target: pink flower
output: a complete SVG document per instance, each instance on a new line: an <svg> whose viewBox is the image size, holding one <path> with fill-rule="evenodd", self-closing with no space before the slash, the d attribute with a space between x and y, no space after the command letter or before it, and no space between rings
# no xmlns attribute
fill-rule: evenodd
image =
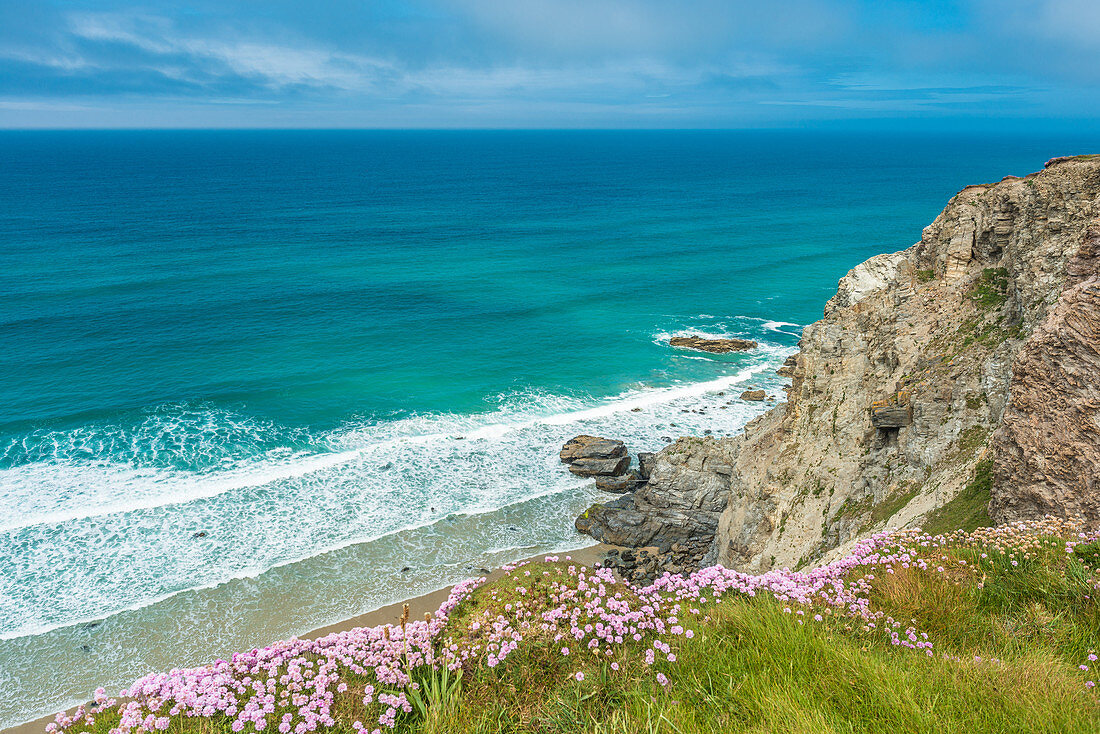
<svg viewBox="0 0 1100 734"><path fill-rule="evenodd" d="M583 672L579 672L575 673L574 677L576 681L581 682L584 680L585 676Z"/></svg>
<svg viewBox="0 0 1100 734"><path fill-rule="evenodd" d="M667 686L669 682L668 678L662 673L657 673L656 678L657 682L662 686Z"/></svg>

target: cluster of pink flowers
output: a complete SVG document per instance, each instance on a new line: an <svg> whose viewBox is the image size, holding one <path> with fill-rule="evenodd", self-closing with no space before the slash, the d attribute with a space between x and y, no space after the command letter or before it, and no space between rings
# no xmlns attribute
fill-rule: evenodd
<svg viewBox="0 0 1100 734"><path fill-rule="evenodd" d="M487 580L480 577L457 584L436 613L426 620L338 632L316 640L291 639L200 667L144 676L121 694L122 703L97 690L94 704L79 708L72 716L58 715L48 734L75 734L92 726L98 713L114 709L121 719L109 734L152 734L167 728L171 717L227 717L233 732L262 732L270 727L283 734L303 734L336 724L333 713L337 695L348 691L348 673L375 681L360 689L363 705L378 715L369 725L354 722L355 734L366 734L395 726L402 714L414 710L406 693L416 689L415 671L499 666L527 639L572 659L609 660L611 671L626 669L620 653L643 648L646 667L676 662L676 646L695 635L682 619L700 616L704 605L731 593L752 597L765 593L782 603L798 624L825 622L826 617L845 620L847 628L882 634L889 644L933 655L928 635L871 607L870 594L876 576L910 568L945 574L967 565L943 551L969 547L982 549L983 563L1018 563L1040 548L1068 537L1067 551L1100 536L1083 534L1072 522L1051 519L936 537L914 530L883 532L858 543L846 557L803 573L783 568L755 576L716 566L687 575L665 574L643 589L617 578L610 569L579 566L551 555L548 565L510 564L504 581L483 591L492 602L467 613L459 630L447 626L456 608ZM654 679L664 687L669 677L654 668ZM585 681L583 670L572 674L578 683Z"/></svg>
<svg viewBox="0 0 1100 734"><path fill-rule="evenodd" d="M1098 658L1094 650L1090 650L1086 659L1087 662L1078 666L1080 670L1086 673L1090 673L1092 666L1091 664L1096 662ZM1096 681L1091 678L1085 682L1086 688L1093 689L1096 685Z"/></svg>

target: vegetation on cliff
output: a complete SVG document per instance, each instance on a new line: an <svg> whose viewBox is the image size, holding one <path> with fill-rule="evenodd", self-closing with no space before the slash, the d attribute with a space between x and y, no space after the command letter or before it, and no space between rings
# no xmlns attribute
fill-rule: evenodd
<svg viewBox="0 0 1100 734"><path fill-rule="evenodd" d="M755 576L715 567L686 576L666 575L643 589L618 580L609 570L578 567L567 558L517 566L497 581L462 583L432 619L340 633L315 641L292 640L200 668L150 676L135 683L122 703L98 693L97 704L51 726L52 731L196 734L277 730L281 732L468 732L953 731L1096 731L1100 726L1100 702L1093 681L1100 635L1100 534L1083 534L1075 523L1049 519L933 536L915 530L876 534L840 560L804 573L781 570Z"/></svg>

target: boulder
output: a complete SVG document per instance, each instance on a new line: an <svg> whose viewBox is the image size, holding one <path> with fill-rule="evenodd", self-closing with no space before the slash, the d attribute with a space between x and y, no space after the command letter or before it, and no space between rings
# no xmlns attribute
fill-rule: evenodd
<svg viewBox="0 0 1100 734"><path fill-rule="evenodd" d="M746 390L740 395L741 399L745 401L756 402L762 401L765 399L766 395L765 391L761 389L755 390Z"/></svg>
<svg viewBox="0 0 1100 734"><path fill-rule="evenodd" d="M569 471L578 476L585 477L605 476L612 477L622 475L630 467L630 456L624 454L623 456L604 459L596 458L580 458L571 462L568 467Z"/></svg>
<svg viewBox="0 0 1100 734"><path fill-rule="evenodd" d="M707 547L713 536L729 493L732 458L727 452L725 443L712 438L682 438L658 454L648 481L634 493L626 494L606 504L595 505L575 520L577 529L599 541L615 545L638 548L655 545L662 553L667 552L673 543L694 543Z"/></svg>
<svg viewBox="0 0 1100 734"><path fill-rule="evenodd" d="M754 341L734 338L710 339L695 335L684 337L674 337L669 340L669 346L693 349L706 352L719 354L752 349L758 347L758 343Z"/></svg>
<svg viewBox="0 0 1100 734"><path fill-rule="evenodd" d="M645 480L649 479L655 466L657 455L651 452L640 452L638 455L639 466L638 473L640 479Z"/></svg>
<svg viewBox="0 0 1100 734"><path fill-rule="evenodd" d="M586 435L578 435L565 443L558 455L563 463L571 463L580 459L616 459L627 454L626 445L621 441Z"/></svg>

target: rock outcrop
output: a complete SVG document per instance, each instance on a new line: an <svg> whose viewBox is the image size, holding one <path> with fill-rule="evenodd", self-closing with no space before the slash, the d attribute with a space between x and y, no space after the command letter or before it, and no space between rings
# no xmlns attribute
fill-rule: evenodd
<svg viewBox="0 0 1100 734"><path fill-rule="evenodd" d="M758 347L758 343L754 341L734 338L712 339L694 335L685 337L674 337L669 340L670 346L691 349L718 354L750 350Z"/></svg>
<svg viewBox="0 0 1100 734"><path fill-rule="evenodd" d="M793 377L795 369L797 365L797 355L790 355L776 371L776 374L783 377Z"/></svg>
<svg viewBox="0 0 1100 734"><path fill-rule="evenodd" d="M714 536L707 560L751 572L803 566L845 551L859 538L891 526L951 525L963 501L980 506L987 496L993 519L1004 521L1050 514L1100 519L1100 355L1100 156L1053 159L1041 173L963 189L907 251L873 257L844 275L821 320L804 329L799 354L781 368L791 381L787 401L749 423L739 437L715 439L681 439L658 454L650 482L610 504L592 508L578 525L594 536L620 545L664 547Z"/></svg>
<svg viewBox="0 0 1100 734"><path fill-rule="evenodd" d="M747 390L741 393L740 398L745 401L752 402L759 402L764 400L766 396L765 390L760 389L754 390Z"/></svg>
<svg viewBox="0 0 1100 734"><path fill-rule="evenodd" d="M628 472L618 476L597 476L595 482L597 489L608 492L621 494L634 491L640 487L644 482L636 472Z"/></svg>
<svg viewBox="0 0 1100 734"><path fill-rule="evenodd" d="M1095 275L1065 291L1015 359L1009 400L993 440L997 459L994 475L995 494L989 510L994 519L1001 521L1052 514L1077 514L1095 523L1100 517L1100 333L1100 279Z"/></svg>
<svg viewBox="0 0 1100 734"><path fill-rule="evenodd" d="M607 504L595 505L576 520L577 529L604 543L634 547L657 546L662 552L669 550L674 543L689 543L713 537L718 524L719 517L727 502L732 460L719 440L710 437L698 438L682 438L658 453L647 482L638 490Z"/></svg>
<svg viewBox="0 0 1100 734"><path fill-rule="evenodd" d="M625 445L622 441L584 435L579 435L565 443L559 454L561 461L568 464L569 471L581 477L616 477L626 472L630 465L630 458Z"/></svg>

